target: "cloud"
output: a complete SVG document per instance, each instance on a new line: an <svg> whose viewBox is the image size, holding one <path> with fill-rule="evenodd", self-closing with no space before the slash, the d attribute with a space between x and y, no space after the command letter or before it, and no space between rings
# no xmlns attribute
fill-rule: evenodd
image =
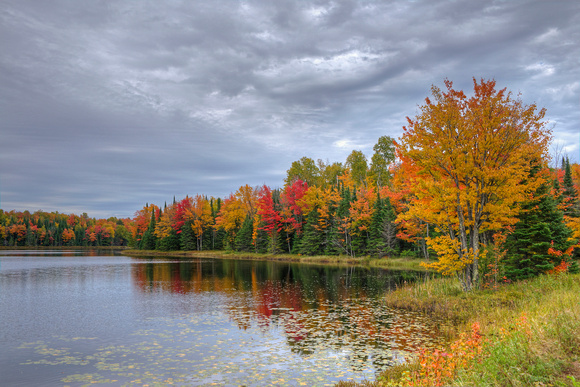
<svg viewBox="0 0 580 387"><path fill-rule="evenodd" d="M400 137L406 116L413 116L434 84L441 86L446 77L469 93L472 77L497 79L498 86L522 93L522 100L548 109L547 118L556 123L554 134L568 152L574 153L580 118L577 107L579 98L580 58L580 6L574 2L421 1L388 3L359 1L270 1L104 2L77 3L63 0L47 3L25 0L6 0L0 12L0 101L2 152L0 156L0 190L3 209L36 209L85 212L92 216L130 216L147 202L156 203L198 193L222 198L243 184L281 186L290 163L304 156L343 162L351 151L358 148L369 156L379 136Z"/></svg>

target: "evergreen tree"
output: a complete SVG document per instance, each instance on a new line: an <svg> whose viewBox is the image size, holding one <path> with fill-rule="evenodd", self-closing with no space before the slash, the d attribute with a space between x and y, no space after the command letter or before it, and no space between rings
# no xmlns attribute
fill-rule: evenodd
<svg viewBox="0 0 580 387"><path fill-rule="evenodd" d="M254 247L252 244L253 224L253 218L247 216L244 221L241 228L236 235L234 243L234 249L237 251L241 251L248 252L253 251Z"/></svg>
<svg viewBox="0 0 580 387"><path fill-rule="evenodd" d="M307 221L304 227L303 235L299 243L297 243L297 250L300 254L313 256L316 255L320 255L324 253L324 235L317 228L319 217L318 208L314 207L307 216Z"/></svg>
<svg viewBox="0 0 580 387"><path fill-rule="evenodd" d="M377 193L377 199L375 205L372 221L370 227L369 252L380 257L393 254L395 250L396 240L396 227L394 223L396 215L388 197L382 200Z"/></svg>
<svg viewBox="0 0 580 387"><path fill-rule="evenodd" d="M222 228L217 229L219 230L213 230L212 233L214 236L213 245L213 249L218 250L224 250L226 247L227 236L227 232Z"/></svg>
<svg viewBox="0 0 580 387"><path fill-rule="evenodd" d="M163 238L157 238L156 248L160 250L167 251L175 251L181 249L180 238L176 231L172 227L169 234L169 235Z"/></svg>
<svg viewBox="0 0 580 387"><path fill-rule="evenodd" d="M507 251L507 257L504 265L506 277L515 280L529 278L546 272L559 263L556 258L548 254L548 249L552 247L557 250L564 251L571 245L568 239L572 233L563 222L563 214L557 207L554 199L550 194L548 184L544 184L536 191L534 199L522 205L522 211L513 232L508 237L506 241Z"/></svg>
<svg viewBox="0 0 580 387"><path fill-rule="evenodd" d="M181 249L189 251L196 250L197 246L196 237L191 226L192 225L191 221L186 221L182 227L182 231L180 235L181 241Z"/></svg>
<svg viewBox="0 0 580 387"><path fill-rule="evenodd" d="M210 226L204 228L202 238L202 242L200 248L200 250L213 250L214 248L214 237L213 228Z"/></svg>
<svg viewBox="0 0 580 387"><path fill-rule="evenodd" d="M571 171L570 163L568 158L566 158L565 165L565 173L563 183L564 192L563 193L563 199L566 205L565 215L571 217L576 218L580 216L579 201L578 202L577 192L574 186Z"/></svg>
<svg viewBox="0 0 580 387"><path fill-rule="evenodd" d="M264 230L259 228L257 232L254 248L254 252L259 253L267 253L271 252L272 245L271 242L269 233Z"/></svg>
<svg viewBox="0 0 580 387"><path fill-rule="evenodd" d="M154 233L156 224L155 214L155 210L152 210L151 220L147 230L145 232L142 237L141 244L141 249L146 250L153 250L156 248L157 238Z"/></svg>
<svg viewBox="0 0 580 387"><path fill-rule="evenodd" d="M328 235L328 241L326 247L325 254L330 255L336 255L343 254L352 255L351 235L349 230L345 231L342 223L345 218L349 217L350 204L353 199L350 193L350 188L341 188L341 200L339 203L334 216L332 222Z"/></svg>

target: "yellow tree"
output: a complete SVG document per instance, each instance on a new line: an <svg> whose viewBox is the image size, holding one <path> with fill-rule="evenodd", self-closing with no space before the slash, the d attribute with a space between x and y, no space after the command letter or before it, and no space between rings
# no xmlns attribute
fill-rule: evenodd
<svg viewBox="0 0 580 387"><path fill-rule="evenodd" d="M247 216L252 218L256 214L259 188L253 188L246 184L246 185L240 187L236 193L236 197L241 201L244 207Z"/></svg>
<svg viewBox="0 0 580 387"><path fill-rule="evenodd" d="M173 227L175 214L176 210L175 206L173 204L165 208L165 210L159 218L156 223L154 233L157 238L161 239L169 237L174 229Z"/></svg>
<svg viewBox="0 0 580 387"><path fill-rule="evenodd" d="M397 154L401 161L403 172L409 181L412 197L408 212L400 215L402 220L415 218L435 225L442 235L427 240L429 246L438 253L439 260L430 266L445 274L457 274L465 290L471 290L479 281L478 263L482 250L480 235L487 230L496 230L514 222L518 204L539 186L541 177L530 177L531 168L546 163L551 134L544 121L545 109L537 110L536 104L524 105L519 97L513 98L510 92L494 89L497 82L473 79L474 93L469 99L462 91L455 90L451 81L445 80L446 92L432 86L433 102L428 97L415 118L407 118L408 124L397 146Z"/></svg>
<svg viewBox="0 0 580 387"><path fill-rule="evenodd" d="M363 187L357 191L357 199L351 203L349 210L350 218L350 226L352 234L362 239L368 239L369 229L371 223L374 210L374 203L376 199L376 193L372 186L369 190Z"/></svg>
<svg viewBox="0 0 580 387"><path fill-rule="evenodd" d="M196 195L193 199L192 207L186 210L186 218L192 222L191 227L197 239L197 246L198 250L202 250L203 233L208 228L213 227L213 220L211 206L209 200L200 195Z"/></svg>
<svg viewBox="0 0 580 387"><path fill-rule="evenodd" d="M325 188L315 187L310 187L303 197L296 203L302 208L302 212L307 215L311 213L315 209L318 213L318 222L314 226L316 230L326 232L331 226L334 214L334 210L337 206L340 199L340 194L330 187Z"/></svg>
<svg viewBox="0 0 580 387"><path fill-rule="evenodd" d="M230 247L232 246L236 233L240 228L246 216L245 206L240 199L232 194L224 200L214 226L216 229L223 228L228 235Z"/></svg>

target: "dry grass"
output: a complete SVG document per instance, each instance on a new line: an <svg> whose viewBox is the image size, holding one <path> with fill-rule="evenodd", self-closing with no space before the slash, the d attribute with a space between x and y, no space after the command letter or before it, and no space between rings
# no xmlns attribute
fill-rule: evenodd
<svg viewBox="0 0 580 387"><path fill-rule="evenodd" d="M391 306L425 312L446 318L457 327L455 334L465 331L468 324L479 322L484 339L483 355L465 369L459 370L455 378L449 381L448 385L483 386L521 386L525 385L548 386L580 386L580 275L545 275L532 280L505 285L496 290L478 290L464 294L454 279L446 278L418 282L388 294L385 301ZM371 386L406 385L402 377L417 370L418 364L408 364L387 370L376 382L365 384ZM353 386L356 384L341 383L340 386Z"/></svg>

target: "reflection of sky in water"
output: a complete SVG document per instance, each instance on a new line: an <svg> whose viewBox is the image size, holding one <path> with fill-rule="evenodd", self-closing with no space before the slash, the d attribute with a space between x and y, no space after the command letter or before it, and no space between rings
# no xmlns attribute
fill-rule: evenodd
<svg viewBox="0 0 580 387"><path fill-rule="evenodd" d="M3 266L0 272L0 344L7 349L0 354L0 372L4 380L17 384L76 384L91 383L139 385L147 384L234 385L270 385L275 383L297 385L321 385L347 379L373 379L377 371L402 360L420 347L436 345L438 341L434 323L419 315L389 309L381 303L381 294L396 283L410 278L408 273L393 274L386 271L290 265L270 262L143 260L120 257L67 257L68 266L58 257L0 257Z"/></svg>

